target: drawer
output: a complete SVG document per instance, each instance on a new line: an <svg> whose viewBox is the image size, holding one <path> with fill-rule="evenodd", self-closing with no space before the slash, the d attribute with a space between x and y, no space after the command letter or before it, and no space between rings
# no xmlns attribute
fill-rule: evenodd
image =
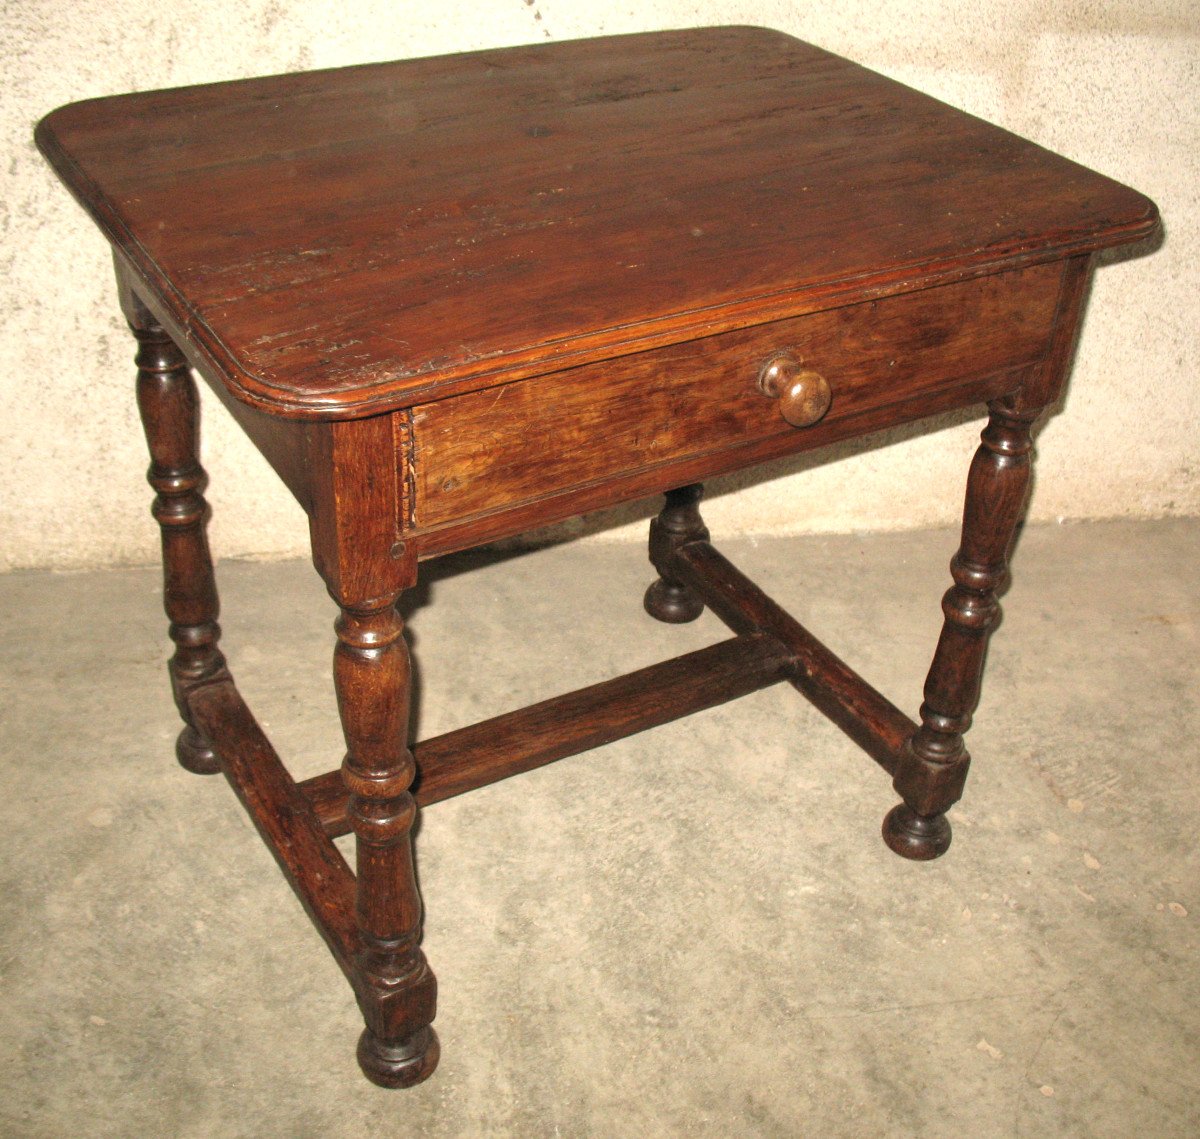
<svg viewBox="0 0 1200 1139"><path fill-rule="evenodd" d="M943 396L948 386L965 385L1030 364L1043 354L1054 322L1062 264L1051 264L880 299L714 335L417 406L404 428L411 447L407 525L422 531L706 455L760 444L761 457L769 457L888 425L888 407L905 408L895 421L919 418L921 397ZM828 383L829 408L814 426L795 426L783 416L781 401L763 394L758 378L765 362L784 352Z"/></svg>

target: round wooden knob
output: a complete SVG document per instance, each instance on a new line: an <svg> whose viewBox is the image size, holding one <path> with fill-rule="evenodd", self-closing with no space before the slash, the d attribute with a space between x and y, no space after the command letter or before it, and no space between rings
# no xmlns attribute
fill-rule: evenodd
<svg viewBox="0 0 1200 1139"><path fill-rule="evenodd" d="M830 385L822 375L815 371L803 368L797 358L789 352L780 352L768 359L759 371L758 386L763 393L779 400L780 412L787 422L798 427L810 426L821 420L830 407L832 396Z"/></svg>

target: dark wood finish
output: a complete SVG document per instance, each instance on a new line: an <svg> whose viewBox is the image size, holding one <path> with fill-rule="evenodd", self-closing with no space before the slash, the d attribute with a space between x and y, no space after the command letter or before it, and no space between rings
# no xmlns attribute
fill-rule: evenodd
<svg viewBox="0 0 1200 1139"><path fill-rule="evenodd" d="M1040 409L1018 412L1009 401L996 401L989 405L991 414L969 474L961 545L950 566L955 583L943 599L944 625L925 686L920 729L910 738L895 772L894 786L905 802L888 814L883 833L889 847L908 858L935 858L948 848L951 836L944 811L960 797L970 761L963 740L979 697L984 657L991 632L999 622L1000 608L996 595L1007 579L1007 553L1026 502L1030 473L1030 428Z"/></svg>
<svg viewBox="0 0 1200 1139"><path fill-rule="evenodd" d="M1086 169L834 55L765 29L729 27L563 43L218 84L78 103L52 113L37 129L42 152L190 338L213 372L246 399L293 417L352 417L773 319L1035 260L1049 261L1146 236L1157 222L1152 202Z"/></svg>
<svg viewBox="0 0 1200 1139"><path fill-rule="evenodd" d="M763 633L738 637L424 741L414 747L417 775L411 791L421 808L726 702L786 679L795 667L794 653ZM300 789L309 799L327 832L335 837L348 832L347 796L336 771L301 782Z"/></svg>
<svg viewBox="0 0 1200 1139"><path fill-rule="evenodd" d="M121 278L119 296L124 314L137 342L137 401L151 458L147 479L156 493L151 511L160 527L164 576L163 601L175 650L168 667L173 693L185 726L176 741L176 758L185 769L200 774L213 774L221 769L211 741L198 730L187 711L187 692L223 672L226 662L217 646L220 635L218 598L206 531L209 508L202 492L208 480L199 460L199 397L184 355Z"/></svg>
<svg viewBox="0 0 1200 1139"><path fill-rule="evenodd" d="M728 449L712 451L664 466L637 467L611 478L544 495L526 503L425 530L407 532L406 538L417 545L419 558L426 559L466 549L598 509L744 469L801 449L816 449L838 441L860 437L949 410L983 403L1021 388L1025 377L1035 366L1005 372L909 398L851 417L825 421L803 431L758 440ZM530 447L541 457L540 443L533 442ZM419 456L412 455L412 462L419 464Z"/></svg>
<svg viewBox="0 0 1200 1139"><path fill-rule="evenodd" d="M418 1083L432 1073L438 1058L437 1042L430 1027L436 1011L436 983L419 946L422 914L413 865L410 835L417 807L409 788L415 774L414 760L406 744L410 679L409 655L394 597L374 609L344 607L337 623L338 643L334 660L334 680L348 749L341 774L348 795L347 816L357 841L357 916L362 949L358 962L359 996L367 1022L357 1053L365 1074L383 1087L403 1087Z"/></svg>
<svg viewBox="0 0 1200 1139"><path fill-rule="evenodd" d="M764 395L779 400L780 415L793 427L808 427L820 421L827 413L832 401L832 388L823 375L813 370L804 368L796 355L790 351L782 351L770 357L761 368L758 377L758 387Z"/></svg>
<svg viewBox="0 0 1200 1139"><path fill-rule="evenodd" d="M961 797L970 761L963 738L978 702L988 641L1001 616L998 595L1008 581L1008 555L1027 504L1031 471L1033 424L1064 384L1091 271L1090 258L1080 257L1068 264L1055 330L1043 365L1024 390L989 404L989 421L969 470L960 547L950 563L954 584L941 601L945 620L924 689L920 726L900 753L893 784L903 801L884 818L883 835L890 848L907 858L923 860L939 857L950 845L952 831L944 812Z"/></svg>
<svg viewBox="0 0 1200 1139"><path fill-rule="evenodd" d="M92 100L55 111L36 128L37 145L114 246L123 308L139 341L139 391L162 535L175 695L186 724L179 758L195 771L222 767L351 981L366 1023L358 1058L369 1079L394 1088L422 1081L437 1064L436 983L422 952L411 835L418 807L786 678L890 772L903 802L886 820L885 839L908 858L940 854L969 760L963 743L1029 474L1030 425L1062 388L1094 251L1146 237L1158 226L1155 206L1134 191L842 59L762 28L712 28L513 49ZM985 400L992 414L969 478L962 542L918 726L909 720L713 550L697 509L702 479ZM706 604L739 634L734 640L428 741L413 755L406 746L411 667L395 600L416 582L417 561L640 495L671 492L650 536L659 577L646 606L659 619L691 619ZM340 773L295 785L242 702L221 660L190 362L211 384L308 513L314 562L339 608L333 673L348 752ZM354 831L357 875L352 877L330 836Z"/></svg>
<svg viewBox="0 0 1200 1139"><path fill-rule="evenodd" d="M671 568L734 632L745 636L757 631L771 636L794 654L797 666L788 681L889 773L893 772L901 749L917 726L703 539L680 545L673 553Z"/></svg>
<svg viewBox="0 0 1200 1139"><path fill-rule="evenodd" d="M189 713L206 737L213 740L226 776L283 873L344 972L355 983L360 944L355 913L355 879L347 863L323 829L306 796L302 795L229 677L195 688L188 696Z"/></svg>
<svg viewBox="0 0 1200 1139"><path fill-rule="evenodd" d="M671 564L674 551L684 543L708 539L709 533L700 516L699 504L704 489L699 483L667 491L663 508L651 524L649 548L650 560L661 575L649 587L644 597L644 607L651 616L668 623L686 623L698 618L703 610L703 602L697 594L680 581L673 571Z"/></svg>
<svg viewBox="0 0 1200 1139"><path fill-rule="evenodd" d="M841 420L860 420L878 409L914 400L921 416L924 397L985 377L1009 372L1039 359L1052 328L1063 271L1056 264L855 305L729 333L416 407L412 416L417 475L414 527L434 527L614 477L731 448L772 442L771 455L810 449L834 438ZM833 403L820 425L795 428L759 388L760 369L767 359L786 348L828 377ZM533 443L541 450L537 465L527 461Z"/></svg>
<svg viewBox="0 0 1200 1139"><path fill-rule="evenodd" d="M361 950L355 964L355 990L367 1024L358 1047L358 1062L369 1079L383 1087L408 1087L427 1079L436 1066L440 1047L431 1026L436 1010L436 981L420 947L422 910L414 873L411 834L417 808L410 789L417 770L407 741L411 672L408 649L396 603L403 589L415 581L415 559L396 534L400 492L392 451L391 418L384 416L354 422L326 424L314 434L314 453L323 454L322 477L313 481L314 509L311 520L314 560L340 610L332 671L347 750L341 773L348 799L347 816L356 838L356 909Z"/></svg>

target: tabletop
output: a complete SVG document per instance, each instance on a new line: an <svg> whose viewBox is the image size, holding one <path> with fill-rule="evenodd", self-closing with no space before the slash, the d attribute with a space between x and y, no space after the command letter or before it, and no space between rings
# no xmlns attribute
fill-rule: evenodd
<svg viewBox="0 0 1200 1139"><path fill-rule="evenodd" d="M723 27L575 41L304 73L89 100L58 109L38 125L38 145L201 364L239 398L279 415L294 418L355 418L562 368L931 284L1125 243L1154 231L1158 216L1150 200L1077 164L828 52L763 28Z"/></svg>

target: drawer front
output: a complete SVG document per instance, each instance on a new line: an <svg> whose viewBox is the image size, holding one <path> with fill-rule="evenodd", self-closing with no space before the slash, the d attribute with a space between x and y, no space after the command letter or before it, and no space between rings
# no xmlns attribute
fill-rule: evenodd
<svg viewBox="0 0 1200 1139"><path fill-rule="evenodd" d="M846 435L846 421L863 421L865 431L887 425L874 411L905 403L904 419L917 418L912 401L1031 363L1043 353L1054 322L1062 264L1052 264L768 323L517 382L416 407L411 418L412 476L408 525L421 529L441 526L645 470L770 439L774 455L818 445L833 435ZM764 394L758 381L764 364L782 352L825 379L831 399L817 426L794 426L785 419L781 400Z"/></svg>

